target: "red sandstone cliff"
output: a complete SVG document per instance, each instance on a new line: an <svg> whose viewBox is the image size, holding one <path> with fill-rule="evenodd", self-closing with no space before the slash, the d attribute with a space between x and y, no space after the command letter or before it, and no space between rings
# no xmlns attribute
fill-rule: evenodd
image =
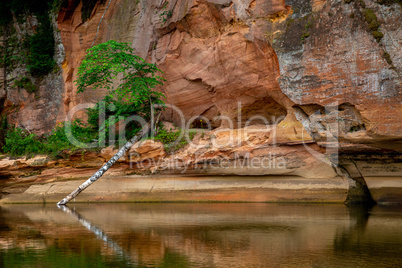
<svg viewBox="0 0 402 268"><path fill-rule="evenodd" d="M351 142L368 143L382 143L387 148L385 140L395 140L401 138L401 101L400 97L401 83L401 38L400 29L401 7L396 4L389 6L381 5L365 0L366 7L374 11L381 24L380 29L384 36L379 43L372 36L362 13L363 7L358 3L347 4L328 1L232 1L225 0L197 1L177 1L138 1L136 5L130 1L112 1L99 28L99 32L95 44L110 39L131 42L138 54L157 64L162 70L167 81L161 90L167 95L167 103L173 104L182 110L187 120L193 116L204 116L211 120L218 115L227 116L236 121L238 116L238 101L242 106L242 119L246 120L255 114L274 119L287 116L286 122L297 123L293 106L299 105L309 116L326 106L328 110L336 104L343 105L341 116L344 120L341 138ZM72 9L62 9L57 20L66 53L63 69L63 76L65 84L64 106L59 115L59 121L76 104L100 98L99 92L89 92L77 96L74 81L77 67L92 43L107 3L95 7L90 20L81 23L80 5ZM177 114L165 114L167 120L178 121ZM211 125L217 127L228 122L216 120ZM390 56L391 65L384 56L385 51Z"/></svg>
<svg viewBox="0 0 402 268"><path fill-rule="evenodd" d="M222 127L207 134L223 141L228 139L227 134L218 130L229 126L227 118L238 124L233 127L242 129L246 120L257 115L270 119L270 129L257 134L252 131L240 137L235 145L207 147L207 137L197 139L204 147L196 150L188 148L172 157L163 158L165 163L177 159L194 167L195 162L226 158L236 162L235 153L249 153L253 157L268 155L274 151L285 158L287 168L279 172L273 169L259 170L258 175L288 174L311 178L337 177L330 165L322 162L300 145L302 141L317 142L321 149L316 144L309 147L320 152L332 141L341 141L341 162L345 160L345 166L352 166L346 159L354 157L367 177L401 176L402 169L397 156L401 149L402 130L401 81L402 58L401 53L402 37L401 33L402 13L400 4L383 5L367 0L347 4L342 1L260 0L197 0L146 1L112 0L96 5L89 20L81 21L81 4L75 5L73 1L59 12L57 23L65 53L62 65L63 91L58 109L57 121L64 121L67 113L77 104L95 101L102 97L103 92L88 91L78 95L74 83L78 66L93 42L98 43L111 39L130 42L139 55L158 65L167 81L160 89L166 94L166 102L180 108L186 120L198 115L210 120L213 128ZM384 37L377 43L364 16L364 9L372 9L381 25L379 29ZM25 115L38 108L23 106L19 112L20 124L27 126L35 125L39 118ZM237 170L231 165L229 169L202 171L211 174L241 174L256 175L256 171ZM173 111L165 111L164 120L179 123L179 117ZM377 166L366 167L367 157L376 161ZM335 135L330 131L335 123L338 128ZM273 139L282 147L271 147ZM252 139L254 148L245 143ZM152 166L152 170L158 170L158 166ZM140 162L148 157L136 159ZM241 102L240 114L238 107Z"/></svg>

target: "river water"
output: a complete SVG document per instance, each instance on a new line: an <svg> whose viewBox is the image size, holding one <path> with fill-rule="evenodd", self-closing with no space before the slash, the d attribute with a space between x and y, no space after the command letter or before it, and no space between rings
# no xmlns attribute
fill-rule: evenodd
<svg viewBox="0 0 402 268"><path fill-rule="evenodd" d="M173 203L151 204L72 204L62 210L54 205L14 205L0 206L0 267L231 267L402 267L402 207L383 208L378 206L370 209L356 208L349 208L343 205L322 204L318 205L245 203Z"/></svg>

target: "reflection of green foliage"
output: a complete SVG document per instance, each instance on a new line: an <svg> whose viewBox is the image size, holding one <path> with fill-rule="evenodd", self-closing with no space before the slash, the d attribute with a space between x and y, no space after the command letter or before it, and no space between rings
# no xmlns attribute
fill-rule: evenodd
<svg viewBox="0 0 402 268"><path fill-rule="evenodd" d="M179 253L173 252L171 250L167 249L165 252L161 265L158 266L161 268L166 268L170 267L181 268L189 267L190 265L190 263L187 257Z"/></svg>
<svg viewBox="0 0 402 268"><path fill-rule="evenodd" d="M81 253L63 249L56 246L51 246L44 249L32 249L28 248L26 249L17 248L0 251L0 266L3 267L70 267L126 267L135 267L126 260L116 257L109 257L103 256L99 250L92 252L84 252L84 248L81 249Z"/></svg>
<svg viewBox="0 0 402 268"><path fill-rule="evenodd" d="M11 267L15 268L32 267L69 267L74 268L78 267L83 268L88 267L96 267L100 268L107 267L134 267L139 268L150 267L149 265L137 264L133 264L131 260L126 257L117 255L111 256L107 256L103 255L99 248L94 249L89 252L81 244L81 249L74 250L56 245L57 246L50 246L44 249L38 249L30 248L24 249L20 248L4 249L0 250L0 267ZM171 267L180 268L189 267L190 263L187 257L179 253L173 252L171 250L167 249L160 263L151 267L157 267L164 268Z"/></svg>

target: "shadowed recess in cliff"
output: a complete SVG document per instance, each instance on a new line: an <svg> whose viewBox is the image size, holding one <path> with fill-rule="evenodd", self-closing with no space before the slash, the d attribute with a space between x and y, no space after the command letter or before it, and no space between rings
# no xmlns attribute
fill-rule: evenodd
<svg viewBox="0 0 402 268"><path fill-rule="evenodd" d="M342 138L345 134L366 130L364 120L360 113L355 106L349 103L343 103L338 106L326 106L326 107L316 104L309 104L296 106L301 108L309 117L313 124L320 122L326 129L336 129L338 138Z"/></svg>
<svg viewBox="0 0 402 268"><path fill-rule="evenodd" d="M63 21L67 19L71 18L72 14L74 11L79 5L82 1L81 13L81 17L83 23L84 22L88 20L91 16L96 5L96 4L100 4L101 5L105 3L105 0L62 0L61 6L61 10L64 11L64 18L61 20Z"/></svg>
<svg viewBox="0 0 402 268"><path fill-rule="evenodd" d="M264 97L264 98L256 100L250 104L241 108L241 116L236 118L237 122L241 122L241 127L244 127L246 125L252 125L263 124L267 125L274 124L278 124L286 117L287 113L286 108L281 105L272 98L270 97Z"/></svg>

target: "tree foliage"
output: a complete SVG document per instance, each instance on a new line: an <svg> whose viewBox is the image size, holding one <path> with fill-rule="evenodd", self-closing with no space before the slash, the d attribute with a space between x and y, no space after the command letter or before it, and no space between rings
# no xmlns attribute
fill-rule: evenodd
<svg viewBox="0 0 402 268"><path fill-rule="evenodd" d="M29 51L28 66L27 66L31 74L31 75L39 77L48 74L54 68L55 64L53 57L55 52L54 48L55 46L55 42L53 34L53 29L48 15L46 14L37 15L40 22L39 26L35 34L29 37L28 42Z"/></svg>
<svg viewBox="0 0 402 268"><path fill-rule="evenodd" d="M12 21L12 15L13 13L17 16L25 12L31 12L37 14L42 14L48 11L49 8L53 1L54 0L9 0L5 1L0 1L0 25L5 25Z"/></svg>
<svg viewBox="0 0 402 268"><path fill-rule="evenodd" d="M108 89L108 95L103 99L104 105L99 102L92 108L88 110L88 123L95 128L99 128L99 120L98 115L103 111L106 115L106 120L108 125L112 125L117 122L120 118L127 118L133 115L140 115L148 121L151 115L151 106L154 104L159 104L163 103L162 99L164 95L156 90L155 87L163 84L164 79L156 74L160 71L155 64L147 63L140 57L134 54L134 50L128 44L112 40L99 44L89 49L85 58L78 69L76 84L78 88L78 92L82 92L90 88L94 90L99 89ZM133 135L140 127L132 123L128 128L129 135ZM108 126L106 126L106 131L108 130Z"/></svg>
<svg viewBox="0 0 402 268"><path fill-rule="evenodd" d="M111 94L119 99L125 99L129 102L133 102L141 105L151 98L159 99L163 98L163 94L154 90L157 85L162 85L163 78L155 74L160 71L155 64L147 63L140 57L134 54L134 50L130 47L128 43L120 43L113 40L108 41L97 45L87 50L87 54L80 66L78 70L78 78L76 81L78 88L78 92L82 92L91 86L94 89L105 88L109 90ZM116 88L113 88L113 82L120 74L121 82Z"/></svg>
<svg viewBox="0 0 402 268"><path fill-rule="evenodd" d="M26 34L25 41L22 46L24 50L27 49L27 67L32 76L41 77L52 71L55 65L55 61L53 60L55 43L53 29L49 15L50 10L57 0L12 0L8 1L0 1L0 25L4 26L4 29L14 27L11 23L13 20L13 16L17 18L26 17L33 15L35 15L38 20L38 24L34 34L30 36ZM5 44L6 50L13 50L21 45L20 41L17 43L11 42L13 36L7 36L7 30L5 33ZM7 52L8 56L3 58L3 63L5 66L10 65L11 61L10 56L13 57L13 53Z"/></svg>
<svg viewBox="0 0 402 268"><path fill-rule="evenodd" d="M62 123L56 126L52 132L42 137L23 129L4 126L3 127L8 129L5 136L4 146L1 148L3 152L13 156L33 155L42 154L47 154L53 157L63 150L79 150L80 148L73 145L70 142L72 136L80 142L85 143L89 143L96 138L96 132L94 132L79 120L74 120L76 121ZM71 133L67 133L64 128L67 123L71 129Z"/></svg>

